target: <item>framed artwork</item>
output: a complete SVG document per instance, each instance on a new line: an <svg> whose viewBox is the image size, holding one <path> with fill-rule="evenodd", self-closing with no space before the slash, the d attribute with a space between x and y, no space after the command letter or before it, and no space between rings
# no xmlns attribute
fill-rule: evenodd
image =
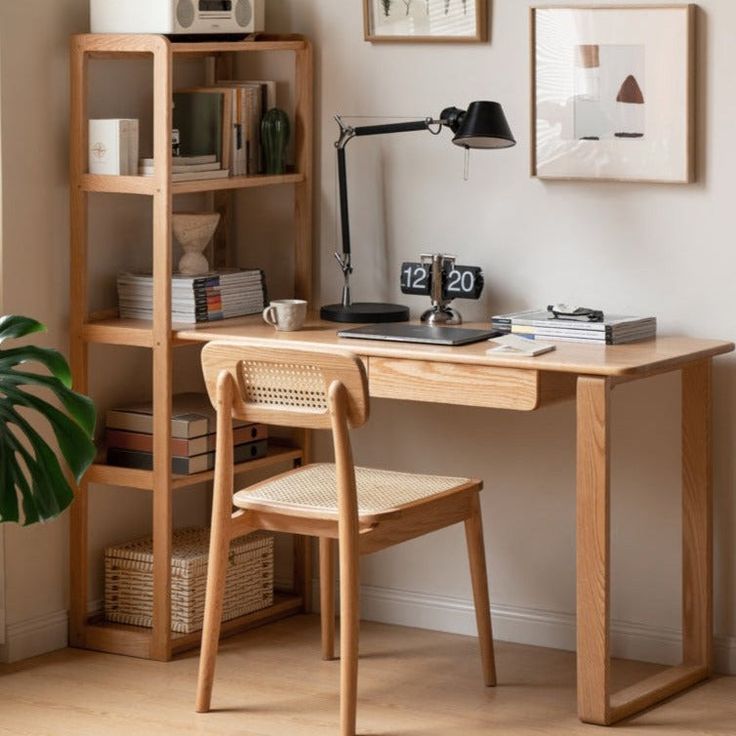
<svg viewBox="0 0 736 736"><path fill-rule="evenodd" d="M483 42L488 41L488 0L363 0L365 40L372 42Z"/></svg>
<svg viewBox="0 0 736 736"><path fill-rule="evenodd" d="M657 6L599 6L539 7L531 8L532 112L532 176L549 179L583 179L688 183L694 180L694 29L695 5Z"/></svg>

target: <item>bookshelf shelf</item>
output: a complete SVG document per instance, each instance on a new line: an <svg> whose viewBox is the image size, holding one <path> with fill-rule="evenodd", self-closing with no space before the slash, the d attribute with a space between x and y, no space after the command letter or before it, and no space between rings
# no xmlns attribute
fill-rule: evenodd
<svg viewBox="0 0 736 736"><path fill-rule="evenodd" d="M254 39L226 42L179 42L162 35L129 34L84 34L73 37L73 44L83 47L89 58L98 59L133 59L159 52L173 55L180 58L187 57L217 57L234 53L293 52L308 51L310 47L309 41L302 36L295 34L274 35L268 34L260 34Z"/></svg>
<svg viewBox="0 0 736 736"><path fill-rule="evenodd" d="M147 348L152 348L154 344L153 331L153 323L149 321L114 317L101 317L82 324L81 337L86 343ZM214 328L225 330L232 329L242 326L250 326L261 323L261 315L251 315L214 322L196 324L172 324L170 337L171 347L180 347L209 340L204 333L210 333ZM197 336L201 333L202 337Z"/></svg>
<svg viewBox="0 0 736 736"><path fill-rule="evenodd" d="M305 179L304 175L297 173L288 173L283 175L258 175L231 177L223 179L197 180L186 182L173 182L172 187L173 194L182 194L202 192L207 192L256 188L303 183Z"/></svg>
<svg viewBox="0 0 736 736"><path fill-rule="evenodd" d="M152 196L156 193L156 185L152 177L134 176L116 176L92 174L84 174L81 178L79 188L85 192L128 194Z"/></svg>
<svg viewBox="0 0 736 736"><path fill-rule="evenodd" d="M151 629L106 621L102 614L95 614L86 618L87 642L87 649L148 659L153 635ZM266 608L222 623L222 637L232 636L245 630L276 621L299 612L304 606L302 596L275 592L273 605ZM198 647L201 639L201 630L186 634L171 632L172 654L175 655Z"/></svg>
<svg viewBox="0 0 736 736"><path fill-rule="evenodd" d="M71 363L76 390L88 393L93 344L151 349L153 367L153 470L148 471L95 464L79 485L71 512L70 547L70 645L166 662L182 650L198 646L200 634L182 636L171 633L171 558L174 490L210 482L213 472L178 477L171 473L171 421L175 347L202 342L196 326L171 324L172 224L174 196L181 194L204 194L208 199L207 209L218 209L228 223L235 191L289 185L293 191L294 246L294 297L312 301L313 133L313 54L310 42L301 36L262 36L239 42L174 43L162 35L84 35L74 36L71 41L70 198L70 307ZM293 58L293 119L295 169L281 176L257 176L176 182L171 179L172 98L175 61L182 58L201 59L205 73L215 79L236 78L235 55L288 51ZM150 491L152 500L153 554L153 624L151 629L113 625L88 616L89 584L89 487L91 483ZM89 301L89 259L96 252L89 242L89 211L93 193L145 195L152 207L153 321L118 319L116 310L91 315ZM90 67L96 58L153 61L153 155L156 177L88 175L88 103ZM311 548L306 538L295 537L293 560L294 594L280 597L269 609L223 624L223 636L307 609L311 601ZM309 434L295 430L288 446L271 445L267 457L235 466L236 474L276 471L308 460ZM226 238L215 240L215 263L227 266L236 266ZM254 318L243 317L218 323L230 327L247 324Z"/></svg>
<svg viewBox="0 0 736 736"><path fill-rule="evenodd" d="M175 195L256 188L302 183L306 180L303 174L293 172L276 176L260 175L207 179L171 183L171 192ZM84 174L81 178L80 188L87 193L109 193L154 196L160 189L153 177L135 176L111 176Z"/></svg>
<svg viewBox="0 0 736 736"><path fill-rule="evenodd" d="M95 484L131 488L150 491L154 489L153 471L149 471L108 465L104 463L93 464L87 474L87 482ZM236 476L270 468L287 463L294 463L302 460L302 449L271 445L265 457L235 465L234 472ZM210 481L215 476L213 470L185 476L172 475L172 486L173 490L189 487Z"/></svg>

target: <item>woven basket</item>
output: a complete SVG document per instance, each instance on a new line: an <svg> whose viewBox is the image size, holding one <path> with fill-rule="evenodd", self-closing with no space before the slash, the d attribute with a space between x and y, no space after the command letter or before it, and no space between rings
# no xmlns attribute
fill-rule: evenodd
<svg viewBox="0 0 736 736"><path fill-rule="evenodd" d="M108 621L144 627L152 627L153 589L153 566L152 539L149 537L106 549L105 555L105 614ZM222 620L227 621L269 606L273 604L274 537L266 533L258 532L232 541L231 545ZM172 631L189 634L202 628L203 623L209 544L209 530L192 528L174 531L171 567Z"/></svg>

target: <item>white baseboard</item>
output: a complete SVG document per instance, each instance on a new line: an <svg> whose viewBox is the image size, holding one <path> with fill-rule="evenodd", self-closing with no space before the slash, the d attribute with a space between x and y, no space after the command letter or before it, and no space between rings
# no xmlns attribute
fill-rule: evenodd
<svg viewBox="0 0 736 736"><path fill-rule="evenodd" d="M0 661L10 663L36 656L64 648L68 645L68 615L66 610L54 612L50 614L7 626L5 643L0 646Z"/></svg>
<svg viewBox="0 0 736 736"><path fill-rule="evenodd" d="M476 632L473 604L470 600L364 585L361 589L361 616L366 620L474 636ZM572 651L575 647L575 617L571 614L496 604L492 609L495 639ZM681 640L680 631L621 621L612 621L612 650L615 657L670 664L678 663L680 654ZM59 611L48 615L8 626L6 643L0 646L0 661L10 663L66 647L68 642L68 615L66 611ZM715 670L722 674L736 675L736 637L718 637L715 643ZM314 580L314 610L318 610L319 580ZM101 600L90 604L91 611L101 609Z"/></svg>
<svg viewBox="0 0 736 736"><path fill-rule="evenodd" d="M464 599L377 587L363 586L361 590L361 616L367 620L475 636L477 632L472 601ZM499 640L571 651L575 650L575 615L514 606L496 605L492 608L494 636ZM616 657L674 665L680 661L681 635L678 630L662 629L647 625L621 621L612 621L612 654ZM719 637L715 643L715 671L724 674L736 675L736 637Z"/></svg>

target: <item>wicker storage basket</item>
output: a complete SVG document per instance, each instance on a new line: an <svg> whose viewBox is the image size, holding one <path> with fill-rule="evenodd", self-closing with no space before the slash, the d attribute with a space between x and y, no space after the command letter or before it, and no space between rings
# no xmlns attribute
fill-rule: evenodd
<svg viewBox="0 0 736 736"><path fill-rule="evenodd" d="M153 585L153 567L152 540L150 537L107 549L105 553L105 614L108 621L146 627L152 627ZM230 552L230 562L227 574L223 613L223 622L273 605L274 538L266 533L258 532L232 541ZM190 633L202 628L203 622L209 543L209 529L192 529L174 531L171 568L172 630L181 633Z"/></svg>

